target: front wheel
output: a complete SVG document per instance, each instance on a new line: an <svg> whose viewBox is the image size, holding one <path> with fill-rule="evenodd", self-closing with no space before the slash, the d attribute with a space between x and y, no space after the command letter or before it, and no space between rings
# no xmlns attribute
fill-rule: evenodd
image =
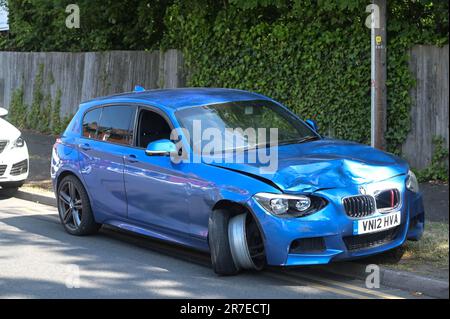
<svg viewBox="0 0 450 319"><path fill-rule="evenodd" d="M230 216L229 212L225 210L219 209L213 211L209 219L208 228L209 229L208 236L212 266L215 273L219 275L233 275L238 273L239 269L234 263L230 248L228 234L228 227Z"/></svg>
<svg viewBox="0 0 450 319"><path fill-rule="evenodd" d="M101 226L101 224L96 223L93 214L90 204L89 198L85 189L79 180L74 176L70 175L63 178L63 179L59 184L57 192L58 196L58 209L61 222L68 233L79 236L92 234L97 232Z"/></svg>
<svg viewBox="0 0 450 319"><path fill-rule="evenodd" d="M212 212L209 221L209 243L211 254L212 265L215 272L220 275L233 275L238 273L242 269L262 270L266 262L263 240L260 232L254 220L250 214L246 213L232 216L229 211L220 209Z"/></svg>
<svg viewBox="0 0 450 319"><path fill-rule="evenodd" d="M266 259L263 239L256 223L252 216L248 213L244 213L232 217L229 222L228 229L230 248L235 263L239 268L244 269L256 270L258 271L263 269L266 263Z"/></svg>

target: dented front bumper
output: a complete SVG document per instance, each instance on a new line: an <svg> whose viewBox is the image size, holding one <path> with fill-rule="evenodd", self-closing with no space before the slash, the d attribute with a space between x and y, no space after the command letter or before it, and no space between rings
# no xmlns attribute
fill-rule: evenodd
<svg viewBox="0 0 450 319"><path fill-rule="evenodd" d="M361 185L357 185L343 189L331 189L315 192L314 194L325 198L329 203L325 208L314 214L299 218L281 218L273 215L265 210L253 199L249 201L248 205L257 219L263 234L267 261L268 265L289 266L323 264L334 261L360 258L380 253L402 245L406 239L417 240L421 237L424 230L424 209L421 194L411 192L405 188L405 176L401 175L385 181L364 185L370 193L378 189L394 187L400 191L402 200L402 205L396 209L401 211L401 224L392 229L381 232L361 235L353 235L353 230L355 218L348 217L342 204L342 199L359 193ZM305 247L310 249L302 250L296 249L298 241L306 243ZM369 218L383 214L378 211Z"/></svg>

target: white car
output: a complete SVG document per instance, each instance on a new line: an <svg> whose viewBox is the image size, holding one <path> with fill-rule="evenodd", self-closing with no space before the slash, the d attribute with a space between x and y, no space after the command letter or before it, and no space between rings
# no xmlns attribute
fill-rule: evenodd
<svg viewBox="0 0 450 319"><path fill-rule="evenodd" d="M21 136L21 132L15 127L4 119L8 112L6 109L0 107L0 187L4 189L16 189L23 185L28 176L29 168L29 156L27 146L25 141Z"/></svg>

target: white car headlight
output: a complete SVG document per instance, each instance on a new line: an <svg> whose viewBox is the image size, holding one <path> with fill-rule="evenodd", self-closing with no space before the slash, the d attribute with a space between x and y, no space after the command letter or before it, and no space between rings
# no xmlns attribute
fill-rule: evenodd
<svg viewBox="0 0 450 319"><path fill-rule="evenodd" d="M316 196L278 194L268 193L259 193L254 196L255 200L266 210L276 216L293 217L301 217L309 215L323 208L327 204L326 200L320 197Z"/></svg>
<svg viewBox="0 0 450 319"><path fill-rule="evenodd" d="M13 144L13 148L15 147L19 148L24 146L25 144L25 142L23 138L21 137L20 137L16 139Z"/></svg>
<svg viewBox="0 0 450 319"><path fill-rule="evenodd" d="M406 179L406 188L411 191L416 193L419 192L419 184L415 175L410 169L408 172L408 175Z"/></svg>

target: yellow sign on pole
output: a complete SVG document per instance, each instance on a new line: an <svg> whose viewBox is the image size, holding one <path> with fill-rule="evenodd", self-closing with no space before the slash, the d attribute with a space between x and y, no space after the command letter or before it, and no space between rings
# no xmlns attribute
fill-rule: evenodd
<svg viewBox="0 0 450 319"><path fill-rule="evenodd" d="M375 39L376 41L376 43L377 45L381 45L382 39L383 38L379 35L377 35Z"/></svg>

